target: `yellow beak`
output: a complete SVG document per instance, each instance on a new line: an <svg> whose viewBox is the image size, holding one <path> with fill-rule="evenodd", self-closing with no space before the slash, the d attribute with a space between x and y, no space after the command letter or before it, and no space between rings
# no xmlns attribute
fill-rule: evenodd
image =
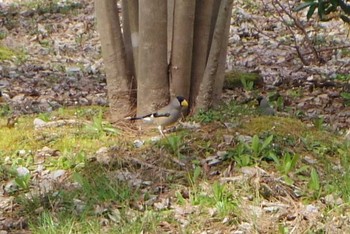
<svg viewBox="0 0 350 234"><path fill-rule="evenodd" d="M184 99L181 103L181 106L184 107L188 107L188 102L185 100Z"/></svg>

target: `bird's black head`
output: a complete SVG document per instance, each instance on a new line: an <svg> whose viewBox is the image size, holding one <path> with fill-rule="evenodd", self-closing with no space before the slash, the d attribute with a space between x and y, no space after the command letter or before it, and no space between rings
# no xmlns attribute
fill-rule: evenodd
<svg viewBox="0 0 350 234"><path fill-rule="evenodd" d="M176 97L182 107L187 107L188 105L188 104L187 100L183 97L182 96L178 96Z"/></svg>
<svg viewBox="0 0 350 234"><path fill-rule="evenodd" d="M257 102L258 100L259 106L263 98L262 96L259 96L256 98Z"/></svg>

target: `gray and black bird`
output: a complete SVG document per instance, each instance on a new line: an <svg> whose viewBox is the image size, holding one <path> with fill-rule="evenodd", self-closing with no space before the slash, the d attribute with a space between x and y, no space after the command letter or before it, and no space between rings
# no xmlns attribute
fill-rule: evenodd
<svg viewBox="0 0 350 234"><path fill-rule="evenodd" d="M261 115L274 115L276 114L275 110L271 107L268 101L265 97L261 96L257 97L257 99L259 104L258 109Z"/></svg>
<svg viewBox="0 0 350 234"><path fill-rule="evenodd" d="M177 97L171 99L171 100L168 105L167 105L153 113L148 114L140 117L129 117L125 119L132 120L142 120L146 123L152 124L157 126L158 129L162 136L164 136L163 131L164 128L171 125L175 124L182 116L183 107L184 108L188 107L188 103L186 99L185 98L181 96L177 96Z"/></svg>

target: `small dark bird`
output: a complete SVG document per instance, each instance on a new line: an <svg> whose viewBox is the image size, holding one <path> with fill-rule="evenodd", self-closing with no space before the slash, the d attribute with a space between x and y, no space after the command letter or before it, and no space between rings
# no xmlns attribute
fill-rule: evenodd
<svg viewBox="0 0 350 234"><path fill-rule="evenodd" d="M7 120L7 125L5 125L9 128L13 128L16 124L18 122L19 116L17 115L14 115L10 116Z"/></svg>
<svg viewBox="0 0 350 234"><path fill-rule="evenodd" d="M185 98L181 96L178 96L170 100L169 104L153 113L148 114L140 117L129 117L125 119L132 120L143 120L144 122L156 125L158 129L162 136L164 136L163 131L164 127L170 126L171 125L177 122L181 117L183 108L187 107L188 106L188 102Z"/></svg>
<svg viewBox="0 0 350 234"><path fill-rule="evenodd" d="M261 96L260 95L257 99L259 103L258 109L261 115L275 115L276 111L272 108L271 107L268 101L265 97Z"/></svg>
<svg viewBox="0 0 350 234"><path fill-rule="evenodd" d="M4 102L4 98L2 92L0 90L0 103L3 103Z"/></svg>

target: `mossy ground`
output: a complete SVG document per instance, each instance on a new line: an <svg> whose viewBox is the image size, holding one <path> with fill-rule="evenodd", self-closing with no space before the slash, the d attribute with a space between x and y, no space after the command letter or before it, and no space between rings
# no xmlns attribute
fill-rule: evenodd
<svg viewBox="0 0 350 234"><path fill-rule="evenodd" d="M6 117L0 120L0 138L1 160L3 167L25 166L33 173L38 168L36 152L46 146L59 151L60 155L46 159L41 165L49 171L63 169L68 172L64 182L55 185L55 190L47 193L41 191L39 195L25 196L29 189L21 189L9 195L15 197L16 209L10 214L15 217L24 217L28 224L27 229L35 233L42 233L48 230L52 233L81 232L99 232L104 229L107 233L131 233L169 231L199 232L205 230L219 230L225 231L239 230L243 222L252 224L252 230L259 231L263 227L275 233L283 226L286 230L296 223L285 220L276 221L273 216L267 213L257 217L252 210L244 207L255 207L273 201L295 206L289 213L299 212L295 207L307 204L317 204L328 195L339 197L342 201L341 206L332 205L331 212L326 208L318 210L324 216L322 223L333 216L345 214L350 192L346 178L350 175L347 168L348 162L348 143L340 136L334 133L308 126L294 117L277 117L259 116L251 105L239 105L233 102L215 110L192 117L194 121L202 120L201 128L196 130L180 130L168 134L167 138L155 143L148 141L140 148L134 148L133 142L138 136L121 125L110 126L99 113L107 111L103 108L95 107L61 109L52 113L27 116L21 116L14 128L6 128ZM267 194L261 191L262 184L268 188L274 188L270 182L262 182L260 177L253 176L247 180L242 173L241 168L262 168L270 178L281 178L300 189L301 197L286 201L281 194L274 189ZM61 119L75 119L83 123L78 126L65 126L35 130L32 121L37 117L50 121ZM204 162L207 157L216 155L218 151L228 151L228 156L217 165L209 166ZM110 148L108 164L92 158L99 156L95 152L102 147ZM238 136L257 136L261 143L241 143ZM299 223L300 230L307 231L319 230L310 223ZM16 177L5 170L1 170L3 183ZM291 160L284 160L287 154L298 155L295 165L288 167ZM129 172L130 179L120 180L120 171ZM233 142L227 144L224 140L225 135L233 135ZM279 161L264 159L266 155L275 154ZM311 180L310 173L313 167L316 171L318 178ZM35 191L35 179L31 177L31 184L29 191ZM272 142L263 147L263 142L272 135ZM237 160L246 157L250 160L240 165ZM316 161L312 164L303 159L310 156ZM24 156L19 154L20 149L31 153ZM234 123L232 128L225 126L226 122ZM158 135L156 129L146 135ZM286 192L289 186L279 184ZM136 185L132 183L139 180L144 182ZM118 131L107 131L112 127ZM342 231L350 228L344 225ZM80 186L67 186L76 183ZM33 210L38 214L32 217ZM333 170L338 166L342 170ZM81 209L77 208L81 202Z"/></svg>

